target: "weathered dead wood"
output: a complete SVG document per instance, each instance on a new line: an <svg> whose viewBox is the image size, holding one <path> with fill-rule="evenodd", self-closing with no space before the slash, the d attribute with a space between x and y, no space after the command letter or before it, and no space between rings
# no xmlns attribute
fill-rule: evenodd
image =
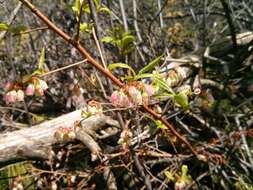
<svg viewBox="0 0 253 190"><path fill-rule="evenodd" d="M73 112L66 114L51 120L28 128L6 133L0 135L0 165L5 165L9 163L21 160L30 159L49 159L49 153L53 144L59 143L59 139L55 138L55 133L60 127L65 128L70 128L74 126L74 122L81 120L81 109ZM107 116L100 114L102 115L96 115L86 119L81 122L83 127L76 131L76 133L81 132L79 133L83 134L90 136L102 127L109 123L109 124L113 124L114 121ZM79 137L81 135L77 135L77 139L81 140L93 153L97 150L92 150L92 147L99 147L96 143L92 136L92 141Z"/></svg>
<svg viewBox="0 0 253 190"><path fill-rule="evenodd" d="M214 42L214 44L213 44L208 47L209 49L209 55L212 56L220 58L227 55L233 48L233 44L231 38L231 36L228 36L224 38ZM245 32L236 35L236 42L239 48L240 47L245 46L253 40L253 32Z"/></svg>

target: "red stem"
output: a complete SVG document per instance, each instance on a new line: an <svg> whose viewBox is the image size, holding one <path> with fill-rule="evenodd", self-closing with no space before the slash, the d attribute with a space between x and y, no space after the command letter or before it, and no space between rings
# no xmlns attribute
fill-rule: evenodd
<svg viewBox="0 0 253 190"><path fill-rule="evenodd" d="M75 41L68 35L60 29L52 22L41 12L32 4L27 0L19 0L27 7L45 23L48 27L50 29L56 33L64 39L67 43L71 44L87 59L89 63L96 67L104 76L108 77L112 81L120 88L124 86L124 84L110 72L102 66L80 45L80 43ZM197 152L195 151L190 143L175 130L175 129L166 119L162 118L155 112L146 105L143 105L144 110L150 114L155 118L160 120L172 133L186 145L187 145L190 150L191 150L193 154L197 156Z"/></svg>

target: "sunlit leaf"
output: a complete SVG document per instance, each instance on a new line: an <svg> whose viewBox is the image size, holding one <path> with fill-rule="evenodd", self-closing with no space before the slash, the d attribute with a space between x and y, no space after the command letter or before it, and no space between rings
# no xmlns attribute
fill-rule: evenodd
<svg viewBox="0 0 253 190"><path fill-rule="evenodd" d="M91 33L91 29L89 24L87 23L81 23L80 26L80 31L83 32Z"/></svg>
<svg viewBox="0 0 253 190"><path fill-rule="evenodd" d="M111 11L108 7L102 6L104 7L100 7L98 10L98 12L104 12L108 14L109 15L111 15Z"/></svg>
<svg viewBox="0 0 253 190"><path fill-rule="evenodd" d="M188 109L189 105L188 96L184 93L181 92L177 94L174 96L174 98L176 102L177 103L184 109Z"/></svg>
<svg viewBox="0 0 253 190"><path fill-rule="evenodd" d="M192 183L192 179L190 175L186 174L188 173L188 166L187 165L183 165L181 169L182 173L180 179L182 181L186 182L186 184L191 184Z"/></svg>
<svg viewBox="0 0 253 190"><path fill-rule="evenodd" d="M8 30L9 28L8 24L4 23L0 23L0 31Z"/></svg>
<svg viewBox="0 0 253 190"><path fill-rule="evenodd" d="M164 173L168 180L168 182L173 181L175 181L175 177L173 175L170 171L165 171Z"/></svg>
<svg viewBox="0 0 253 190"><path fill-rule="evenodd" d="M73 7L72 6L72 10L78 13L80 13L80 11L81 5L80 0L75 0L75 3Z"/></svg>
<svg viewBox="0 0 253 190"><path fill-rule="evenodd" d="M26 26L22 25L18 25L18 26L8 28L10 29L8 30L12 33L17 34L21 32L26 30Z"/></svg>
<svg viewBox="0 0 253 190"><path fill-rule="evenodd" d="M124 49L131 43L135 41L135 37L132 35L127 35L123 37L121 41L121 48Z"/></svg>
<svg viewBox="0 0 253 190"><path fill-rule="evenodd" d="M101 41L106 43L110 43L115 40L113 39L115 38L108 36L104 37L101 39Z"/></svg>
<svg viewBox="0 0 253 190"><path fill-rule="evenodd" d="M42 115L32 114L32 124L34 125L42 122L48 119L47 118L47 117Z"/></svg>
<svg viewBox="0 0 253 190"><path fill-rule="evenodd" d="M136 74L132 67L131 67L128 65L124 63L112 63L114 64L109 64L108 69L111 71L115 69L116 68L124 68L129 69L132 73L134 77Z"/></svg>
<svg viewBox="0 0 253 190"><path fill-rule="evenodd" d="M161 88L166 91L172 94L174 94L174 93L170 86L165 82L163 78L158 75L154 75L152 78L155 83Z"/></svg>
<svg viewBox="0 0 253 190"><path fill-rule="evenodd" d="M143 74L139 74L134 77L135 80L137 80L145 78L152 78L154 75L150 73L145 73Z"/></svg>
<svg viewBox="0 0 253 190"><path fill-rule="evenodd" d="M153 60L146 66L139 71L139 74L142 74L147 72L153 70L156 65L160 63L161 59L163 56L162 54L161 56L160 56Z"/></svg>
<svg viewBox="0 0 253 190"><path fill-rule="evenodd" d="M155 121L157 128L163 129L167 129L167 127L159 120L157 120Z"/></svg>
<svg viewBox="0 0 253 190"><path fill-rule="evenodd" d="M45 48L43 47L41 51L41 52L38 64L38 70L43 70L43 68L45 61Z"/></svg>
<svg viewBox="0 0 253 190"><path fill-rule="evenodd" d="M75 3L73 7L72 8L73 11L76 12L76 18L78 21L80 13L81 11L80 12L81 8L81 4L80 0L75 0Z"/></svg>

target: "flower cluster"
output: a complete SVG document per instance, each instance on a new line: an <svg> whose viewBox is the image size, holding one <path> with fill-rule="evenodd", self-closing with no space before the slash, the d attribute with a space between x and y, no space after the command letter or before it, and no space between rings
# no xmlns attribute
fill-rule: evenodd
<svg viewBox="0 0 253 190"><path fill-rule="evenodd" d="M5 86L6 93L4 99L7 104L24 101L24 97L25 95L30 96L36 95L39 96L43 96L46 89L48 89L47 83L44 81L36 77L31 77L31 79L24 83L12 82L8 82Z"/></svg>
<svg viewBox="0 0 253 190"><path fill-rule="evenodd" d="M35 77L32 77L30 82L28 84L25 90L25 94L28 96L32 96L35 95L40 96L44 96L44 91L48 89L48 86L46 82L45 81Z"/></svg>
<svg viewBox="0 0 253 190"><path fill-rule="evenodd" d="M102 107L100 103L94 100L90 100L92 101L89 101L87 106L82 110L81 114L84 119L85 119L93 115L97 114L101 114L103 112Z"/></svg>
<svg viewBox="0 0 253 190"><path fill-rule="evenodd" d="M145 104L147 104L151 96L153 96L155 93L154 87L152 85L144 84L140 82L135 82L120 89L113 92L111 96L111 100L112 104L116 106L127 107L131 107L140 105Z"/></svg>
<svg viewBox="0 0 253 190"><path fill-rule="evenodd" d="M24 99L24 93L23 91L19 89L17 90L13 89L13 90L8 91L5 96L5 101L7 104L17 102L23 101Z"/></svg>

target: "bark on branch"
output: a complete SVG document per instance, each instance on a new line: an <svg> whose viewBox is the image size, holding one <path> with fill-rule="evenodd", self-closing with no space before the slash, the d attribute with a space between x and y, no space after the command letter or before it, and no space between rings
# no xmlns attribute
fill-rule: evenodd
<svg viewBox="0 0 253 190"><path fill-rule="evenodd" d="M48 159L51 148L53 144L61 142L55 136L55 132L60 128L69 128L73 127L75 122L81 120L81 109L73 112L66 114L46 122L28 128L6 133L0 135L0 166L6 165L6 164L22 160L29 159ZM87 136L91 137L92 141L88 140L91 138L85 139L79 136L81 135L76 135L76 138L80 140L90 149L92 153L100 151L100 149L96 150L98 146L95 141L92 137L92 133L94 133L102 127L107 124L112 125L118 125L109 117L101 114L90 117L82 121L82 126L76 133L84 134ZM67 140L63 142L71 141Z"/></svg>

